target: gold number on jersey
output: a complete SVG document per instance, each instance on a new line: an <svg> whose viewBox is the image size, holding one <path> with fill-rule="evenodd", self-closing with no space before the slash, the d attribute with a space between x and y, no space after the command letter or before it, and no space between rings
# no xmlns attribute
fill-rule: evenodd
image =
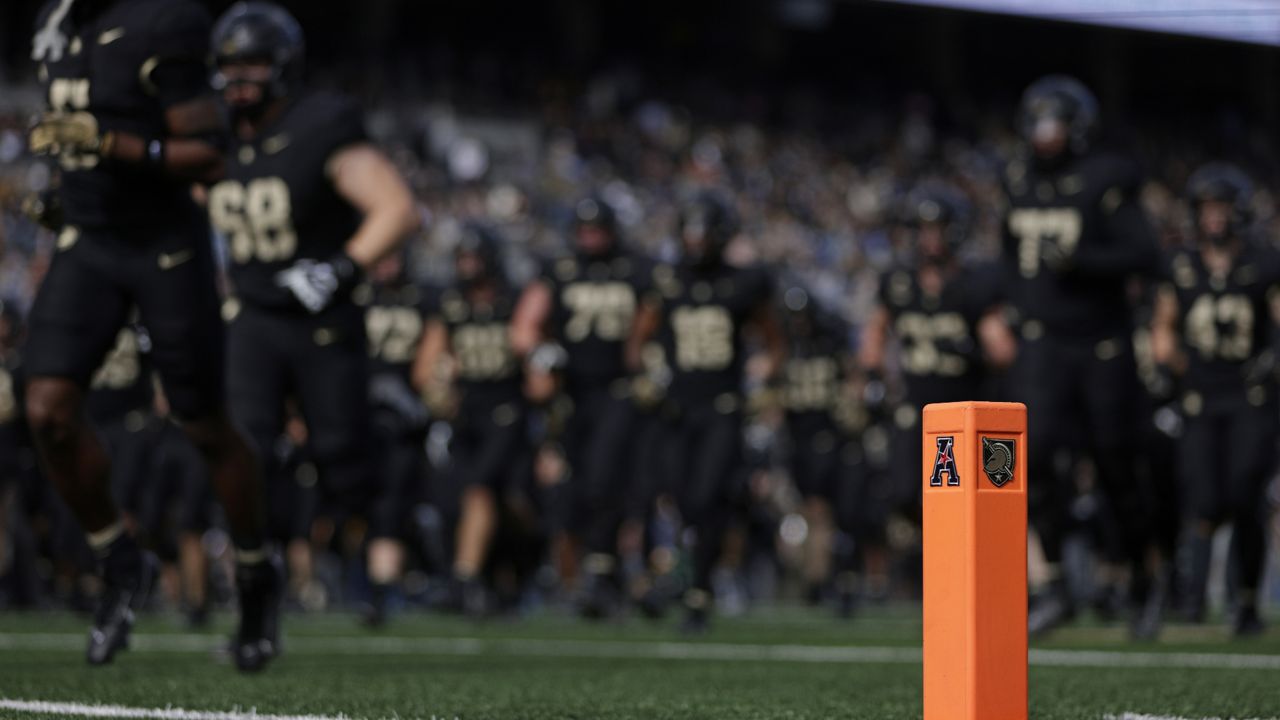
<svg viewBox="0 0 1280 720"><path fill-rule="evenodd" d="M48 92L48 100L51 109L56 112L72 113L86 111L90 103L90 80L86 78L55 78L50 81ZM59 162L63 169L71 171L92 169L98 165L100 158L96 153L67 148L59 154Z"/></svg>
<svg viewBox="0 0 1280 720"><path fill-rule="evenodd" d="M89 386L93 389L122 390L131 386L138 381L141 373L141 362L138 336L133 330L126 328L119 332L116 343L92 378Z"/></svg>
<svg viewBox="0 0 1280 720"><path fill-rule="evenodd" d="M1083 221L1079 211L1074 208L1018 208L1010 213L1008 220L1010 230L1018 240L1018 263L1020 274L1027 279L1036 277L1040 269L1042 243L1047 241L1056 243L1064 256L1069 256L1076 250L1081 234Z"/></svg>
<svg viewBox="0 0 1280 720"><path fill-rule="evenodd" d="M420 314L412 308L402 307L373 306L369 308L366 314L366 326L370 344L370 356L392 364L405 364L413 360L422 331L423 323Z"/></svg>
<svg viewBox="0 0 1280 720"><path fill-rule="evenodd" d="M1246 296L1233 294L1216 297L1206 293L1197 299L1186 316L1186 341L1206 360L1216 358L1231 361L1241 361L1249 358L1253 350L1252 346L1253 330L1255 321L1253 308Z"/></svg>
<svg viewBox="0 0 1280 720"><path fill-rule="evenodd" d="M786 407L794 411L805 411L822 410L832 407L838 398L839 390L837 385L838 369L836 361L829 357L791 359L786 365Z"/></svg>
<svg viewBox="0 0 1280 720"><path fill-rule="evenodd" d="M510 349L507 325L500 323L462 325L455 330L451 339L454 353L458 364L459 376L465 380L480 381L501 379L513 374L515 361Z"/></svg>
<svg viewBox="0 0 1280 720"><path fill-rule="evenodd" d="M724 307L716 305L678 308L672 313L672 324L674 331L677 368L687 371L718 371L728 367L734 356L734 331L732 319Z"/></svg>
<svg viewBox="0 0 1280 720"><path fill-rule="evenodd" d="M214 225L227 236L233 261L242 264L255 260L261 262L277 262L291 259L297 248L297 236L291 222L291 198L287 184L278 176L252 179L247 185L234 180L225 180L212 187L209 198L210 217Z"/></svg>
<svg viewBox="0 0 1280 720"><path fill-rule="evenodd" d="M13 421L17 415L17 405L12 376L7 370L0 368L0 424L6 424Z"/></svg>
<svg viewBox="0 0 1280 720"><path fill-rule="evenodd" d="M942 349L939 344L945 343L953 348L964 344L969 334L968 324L959 313L945 313L930 315L914 312L900 314L896 326L896 331L902 342L902 362L905 372L914 375L935 375L945 377L958 377L968 370L968 361L964 356Z"/></svg>
<svg viewBox="0 0 1280 720"><path fill-rule="evenodd" d="M572 314L565 326L565 339L572 343L586 340L593 332L600 340L619 341L624 339L629 329L635 308L635 296L630 286L620 282L597 283L580 282L567 285L562 292L562 301Z"/></svg>

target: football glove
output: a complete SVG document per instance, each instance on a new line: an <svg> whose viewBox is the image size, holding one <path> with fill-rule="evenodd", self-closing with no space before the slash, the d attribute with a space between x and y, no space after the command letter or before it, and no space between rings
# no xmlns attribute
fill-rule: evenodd
<svg viewBox="0 0 1280 720"><path fill-rule="evenodd" d="M86 154L108 155L114 142L114 133L101 133L96 118L86 111L68 112L46 112L31 130L28 139L31 152L38 155L57 155L67 152Z"/></svg>
<svg viewBox="0 0 1280 720"><path fill-rule="evenodd" d="M528 356L528 365L533 371L548 373L563 369L568 364L568 354L564 347L554 342L544 342L535 347Z"/></svg>
<svg viewBox="0 0 1280 720"><path fill-rule="evenodd" d="M1071 253L1066 250L1057 238L1042 238L1040 246L1042 262L1051 272L1064 272L1071 269L1072 260Z"/></svg>
<svg viewBox="0 0 1280 720"><path fill-rule="evenodd" d="M61 201L58 192L53 189L47 189L38 193L31 194L24 199L22 206L23 212L29 219L47 229L56 232L60 231L64 225Z"/></svg>
<svg viewBox="0 0 1280 720"><path fill-rule="evenodd" d="M275 280L277 285L289 291L306 310L313 314L317 314L330 306L341 290L354 286L358 280L357 266L351 258L342 252L330 260L322 262L307 258L300 259L291 266L277 274Z"/></svg>
<svg viewBox="0 0 1280 720"><path fill-rule="evenodd" d="M376 405L390 410L411 429L422 429L427 426L429 419L428 411L421 399L409 386L401 376L390 373L380 373L370 379L370 398Z"/></svg>

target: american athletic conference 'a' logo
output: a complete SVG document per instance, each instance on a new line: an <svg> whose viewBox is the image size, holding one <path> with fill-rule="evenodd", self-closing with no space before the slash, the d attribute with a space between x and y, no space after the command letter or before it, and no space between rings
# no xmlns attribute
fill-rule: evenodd
<svg viewBox="0 0 1280 720"><path fill-rule="evenodd" d="M944 486L943 473L947 476L945 484L950 487L959 487L961 483L960 474L957 467L954 452L954 436L938 436L936 440L936 454L930 481L930 487L940 487Z"/></svg>

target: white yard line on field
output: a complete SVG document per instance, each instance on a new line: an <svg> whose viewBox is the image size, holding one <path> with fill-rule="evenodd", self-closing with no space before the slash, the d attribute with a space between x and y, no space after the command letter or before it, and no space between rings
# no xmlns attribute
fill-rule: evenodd
<svg viewBox="0 0 1280 720"><path fill-rule="evenodd" d="M1194 718L1166 715L1158 715L1130 712L1126 712L1121 714L1109 714L1104 716L1102 720L1263 720L1259 718L1234 718L1226 719L1217 717L1201 718ZM1269 720L1280 720L1276 718L1272 718Z"/></svg>
<svg viewBox="0 0 1280 720"><path fill-rule="evenodd" d="M686 642L560 640L540 639L423 638L357 636L351 637L285 637L285 654L372 655L422 655L556 657L623 659L649 659L867 664L872 663L915 664L921 662L921 650L910 647L787 645ZM1043 667L1280 670L1280 655L1173 652L1169 653L1149 652L1031 649L1029 657L1030 665ZM140 634L133 638L133 646L143 652L197 653L217 651L226 641L216 636L191 634ZM83 635L69 633L0 633L0 650L77 650L83 647Z"/></svg>
<svg viewBox="0 0 1280 720"><path fill-rule="evenodd" d="M112 705L0 699L0 709L38 715L54 715L93 718L112 718L150 720L354 720L346 715L279 715L257 713L254 709L225 711L196 711L170 707L162 708L146 708Z"/></svg>

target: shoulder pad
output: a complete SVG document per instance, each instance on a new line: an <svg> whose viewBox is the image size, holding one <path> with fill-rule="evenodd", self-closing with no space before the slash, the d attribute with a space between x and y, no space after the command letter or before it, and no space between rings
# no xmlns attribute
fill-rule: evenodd
<svg viewBox="0 0 1280 720"><path fill-rule="evenodd" d="M1194 263L1186 252L1178 252L1170 261L1171 273L1174 284L1180 289L1189 289L1194 288L1198 281Z"/></svg>
<svg viewBox="0 0 1280 720"><path fill-rule="evenodd" d="M560 282L567 282L576 278L579 272L579 266L576 260L572 258L563 258L554 262L552 270L552 274L555 279Z"/></svg>

